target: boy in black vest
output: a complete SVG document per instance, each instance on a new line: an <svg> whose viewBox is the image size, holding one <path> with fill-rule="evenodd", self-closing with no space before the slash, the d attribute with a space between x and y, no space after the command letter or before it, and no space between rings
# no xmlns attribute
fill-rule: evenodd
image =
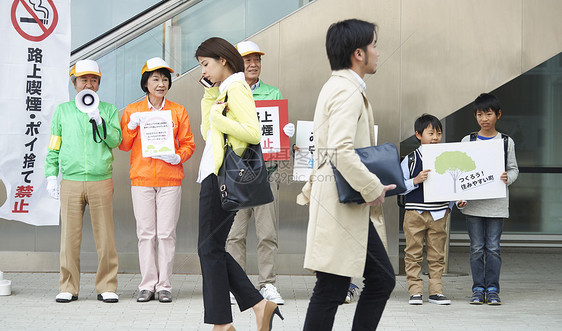
<svg viewBox="0 0 562 331"><path fill-rule="evenodd" d="M420 147L404 158L401 165L407 190L405 194L405 211L403 228L406 240L405 255L404 259L408 285L409 297L409 305L422 305L423 280L420 276L424 242L425 240L429 270L429 302L441 305L447 305L452 302L443 295L441 279L445 264L445 245L447 237L446 226L446 220L454 202L442 202L424 203L423 183L428 177L429 169L423 170L423 160ZM417 119L414 125L416 137L421 144L432 144L441 142L442 134L442 124L434 115L424 114Z"/></svg>

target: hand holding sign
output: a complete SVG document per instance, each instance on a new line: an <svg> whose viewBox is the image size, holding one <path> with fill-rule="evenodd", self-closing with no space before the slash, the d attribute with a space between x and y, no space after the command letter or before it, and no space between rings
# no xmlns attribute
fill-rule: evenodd
<svg viewBox="0 0 562 331"><path fill-rule="evenodd" d="M283 128L284 133L290 138L294 136L295 130L295 125L292 123L287 123Z"/></svg>
<svg viewBox="0 0 562 331"><path fill-rule="evenodd" d="M146 120L145 112L136 112L131 114L130 119L128 125L127 125L130 130L134 130L141 124Z"/></svg>
<svg viewBox="0 0 562 331"><path fill-rule="evenodd" d="M151 157L154 159L159 159L172 165L176 165L180 163L181 159L179 155L175 154L166 154L164 155L155 155Z"/></svg>

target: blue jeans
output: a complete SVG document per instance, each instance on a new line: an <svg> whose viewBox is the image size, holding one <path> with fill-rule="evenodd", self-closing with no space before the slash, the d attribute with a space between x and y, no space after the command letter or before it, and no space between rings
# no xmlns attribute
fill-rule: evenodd
<svg viewBox="0 0 562 331"><path fill-rule="evenodd" d="M470 241L470 263L473 281L473 288L480 287L486 289L490 287L495 287L499 290L499 279L501 266L500 245L500 240L503 229L504 218L499 218L479 217L466 215L466 223Z"/></svg>

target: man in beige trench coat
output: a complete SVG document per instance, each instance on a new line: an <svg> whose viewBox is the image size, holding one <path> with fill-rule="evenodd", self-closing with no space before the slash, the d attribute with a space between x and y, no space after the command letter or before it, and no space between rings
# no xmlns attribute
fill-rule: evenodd
<svg viewBox="0 0 562 331"><path fill-rule="evenodd" d="M314 119L315 166L310 180L305 186L297 202L309 204L309 220L304 267L316 273L317 281L310 301L303 330L331 330L339 304L344 302L351 277L364 277L364 287L357 304L352 330L374 330L377 326L387 301L395 285L394 272L383 244L371 221L381 222L382 216L382 204L386 191L393 189L395 185L386 186L362 164L354 149L374 145L374 122L372 109L366 97L364 75L375 73L378 59L376 24L353 19L332 24L328 30L326 41L326 48L333 74L323 87L318 98ZM343 204L339 202L330 160L351 186L362 195L366 204Z"/></svg>

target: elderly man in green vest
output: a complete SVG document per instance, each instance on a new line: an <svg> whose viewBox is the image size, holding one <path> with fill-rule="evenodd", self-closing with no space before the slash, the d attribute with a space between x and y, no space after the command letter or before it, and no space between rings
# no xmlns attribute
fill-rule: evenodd
<svg viewBox="0 0 562 331"><path fill-rule="evenodd" d="M276 267L275 262L278 248L277 239L278 197L279 183L274 180L270 180L272 191L274 195L274 201L268 204L238 211L228 236L226 247L228 251L244 270L246 270L246 240L248 229L248 224L253 214L255 221L257 240L258 274L258 287L264 298L279 305L283 305L284 301L275 286L276 278ZM252 91L255 100L276 100L283 99L280 90L273 86L265 84L259 77L261 72L261 56L265 54L259 49L258 45L251 41L242 41L236 47L244 59L245 67L245 78ZM277 178L276 174L278 163L270 160L268 171L271 179ZM289 137L293 137L295 129L294 124L290 123L283 128L284 133ZM234 297L231 293L231 304L237 303Z"/></svg>
<svg viewBox="0 0 562 331"><path fill-rule="evenodd" d="M67 303L77 300L80 287L80 253L85 205L89 206L92 229L98 255L98 265L95 281L95 287L98 300L108 303L118 302L117 287L118 258L114 234L112 163L114 159L112 150L120 145L122 138L118 110L114 105L101 101L97 107L87 111L75 99L57 106L51 121L51 134L44 168L47 181L47 190L53 199L60 199L60 209L61 225L59 294L55 298L56 302ZM70 74L73 85L78 93L85 90L91 90L90 94L98 91L101 79L101 72L97 63L92 60L80 60L72 67ZM59 185L57 177L62 172L62 180ZM86 96L78 100L87 101Z"/></svg>

